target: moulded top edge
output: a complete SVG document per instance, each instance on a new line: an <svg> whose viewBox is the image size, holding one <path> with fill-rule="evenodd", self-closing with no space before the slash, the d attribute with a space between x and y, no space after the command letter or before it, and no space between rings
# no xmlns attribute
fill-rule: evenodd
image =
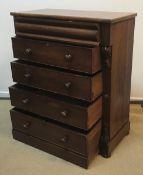
<svg viewBox="0 0 143 175"><path fill-rule="evenodd" d="M132 18L134 18L137 14L138 13L124 12L112 12L94 11L88 11L74 10L56 9L42 9L40 10L36 10L20 12L13 12L9 13L13 16L26 17L47 18L56 19L66 20L69 20L91 22L98 22L113 23L125 20Z"/></svg>

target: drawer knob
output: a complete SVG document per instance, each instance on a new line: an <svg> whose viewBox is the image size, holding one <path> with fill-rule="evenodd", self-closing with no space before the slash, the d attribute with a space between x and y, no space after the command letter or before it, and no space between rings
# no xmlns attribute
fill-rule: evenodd
<svg viewBox="0 0 143 175"><path fill-rule="evenodd" d="M103 46L101 49L102 53L104 57L104 58L108 58L112 56L112 48L109 46Z"/></svg>
<svg viewBox="0 0 143 175"><path fill-rule="evenodd" d="M25 53L28 54L32 53L31 52L31 50L32 49L29 48L25 49Z"/></svg>
<svg viewBox="0 0 143 175"><path fill-rule="evenodd" d="M61 114L63 117L67 117L68 115L68 111L62 111Z"/></svg>
<svg viewBox="0 0 143 175"><path fill-rule="evenodd" d="M107 99L109 98L109 95L108 94L104 94L104 98Z"/></svg>
<svg viewBox="0 0 143 175"><path fill-rule="evenodd" d="M73 84L71 82L67 82L66 84L65 82L65 86L67 89L71 88L71 84Z"/></svg>
<svg viewBox="0 0 143 175"><path fill-rule="evenodd" d="M30 127L30 122L27 122L23 124L23 128L27 129L28 128Z"/></svg>
<svg viewBox="0 0 143 175"><path fill-rule="evenodd" d="M31 74L30 73L26 73L25 75L24 73L24 77L27 79L31 78Z"/></svg>
<svg viewBox="0 0 143 175"><path fill-rule="evenodd" d="M109 68L111 67L110 61L111 60L107 59L106 58L105 63L108 69Z"/></svg>
<svg viewBox="0 0 143 175"><path fill-rule="evenodd" d="M63 143L67 143L68 142L68 138L69 137L65 136L61 138L61 140Z"/></svg>
<svg viewBox="0 0 143 175"><path fill-rule="evenodd" d="M65 57L66 60L69 61L72 59L72 55L70 54L66 54Z"/></svg>
<svg viewBox="0 0 143 175"><path fill-rule="evenodd" d="M27 98L25 99L23 99L22 102L24 104L28 104L29 103L29 99Z"/></svg>

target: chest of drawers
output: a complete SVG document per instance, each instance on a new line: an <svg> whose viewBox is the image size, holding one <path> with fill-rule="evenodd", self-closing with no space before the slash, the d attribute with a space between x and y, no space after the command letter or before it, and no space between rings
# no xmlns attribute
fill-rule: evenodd
<svg viewBox="0 0 143 175"><path fill-rule="evenodd" d="M11 104L15 107L10 111L12 124L13 128L12 132L15 139L40 149L86 168L97 153L105 157L109 157L112 151L118 144L123 137L129 133L129 104L131 75L134 23L136 14L132 13L123 13L101 12L64 10L53 10L47 9L45 10L35 10L35 11L11 13L14 18L15 32L16 36L12 38L13 54L18 60L12 62L11 64L13 81L17 83L9 88L11 100Z"/></svg>

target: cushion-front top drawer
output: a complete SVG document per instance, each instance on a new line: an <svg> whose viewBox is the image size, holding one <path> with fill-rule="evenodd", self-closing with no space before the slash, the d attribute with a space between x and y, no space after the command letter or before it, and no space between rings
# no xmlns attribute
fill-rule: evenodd
<svg viewBox="0 0 143 175"><path fill-rule="evenodd" d="M24 86L19 85L15 85L9 88L10 92L11 101L12 105L24 110L43 116L43 117L52 119L76 127L86 130L90 129L101 117L102 113L102 99L101 97L97 99L94 103L90 104L90 103L67 98L60 96L56 94L56 95L52 93L46 93L42 91L32 88L28 88Z"/></svg>
<svg viewBox="0 0 143 175"><path fill-rule="evenodd" d="M11 63L13 79L14 81L24 85L29 85L27 86L35 87L64 95L88 101L92 101L96 99L102 92L102 75L103 74L99 73L93 76L79 75L61 71L53 69L49 67L42 67L35 65L28 64L18 61L16 61Z"/></svg>
<svg viewBox="0 0 143 175"><path fill-rule="evenodd" d="M17 38L12 38L13 48L14 57L20 59L29 61L34 62L60 67L71 70L74 70L82 72L86 72L91 74L96 72L100 70L101 68L100 55L100 51L98 46L92 47L73 46L71 45L59 44L52 42L43 41L27 39Z"/></svg>
<svg viewBox="0 0 143 175"><path fill-rule="evenodd" d="M95 22L83 21L77 20L79 21L75 21L75 19L71 20L59 19L55 16L55 19L51 19L48 17L45 18L41 17L30 17L32 15L28 16L14 16L15 30L15 35L19 37L32 38L60 42L84 45L99 45L100 41L100 24Z"/></svg>
<svg viewBox="0 0 143 175"><path fill-rule="evenodd" d="M93 150L97 150L97 146L99 142L100 131L101 127L101 123L99 121L98 124L87 134L81 133L77 131L74 131L66 127L63 127L53 123L46 121L41 118L37 116L26 113L24 113L18 110L11 110L11 117L12 121L13 129L20 131L28 135L30 135L42 139L40 140L45 140L51 143L53 143L66 149L83 155L86 156L91 152L87 149L91 149L91 150L93 154Z"/></svg>

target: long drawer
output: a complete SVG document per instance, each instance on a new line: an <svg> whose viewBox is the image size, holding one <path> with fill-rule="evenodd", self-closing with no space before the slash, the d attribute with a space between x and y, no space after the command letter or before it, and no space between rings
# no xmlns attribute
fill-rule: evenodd
<svg viewBox="0 0 143 175"><path fill-rule="evenodd" d="M16 36L20 37L33 38L47 40L57 41L69 43L79 44L84 45L82 44L89 45L96 45L100 43L100 27L99 23L77 21L69 20L59 20L41 18L21 17L14 17L15 25L15 30Z"/></svg>
<svg viewBox="0 0 143 175"><path fill-rule="evenodd" d="M52 42L47 41L43 41L28 39L16 38L12 38L13 50L14 57L17 58L28 61L34 62L61 67L66 69L79 71L82 72L86 72L91 74L101 70L100 51L99 47L89 47L75 46L63 44L60 44Z"/></svg>
<svg viewBox="0 0 143 175"><path fill-rule="evenodd" d="M98 147L99 140L101 128L101 122L98 122L96 126L88 133L86 134L63 127L53 123L49 122L37 117L38 116L29 115L28 113L24 113L20 111L15 109L16 110L11 110L11 117L13 129L14 129L21 132L27 134L25 135L30 135L49 142L74 152L80 154L84 156L89 156L89 154L90 154L97 151Z"/></svg>
<svg viewBox="0 0 143 175"><path fill-rule="evenodd" d="M57 93L71 97L82 99L88 101L92 101L96 99L102 92L102 75L101 73L95 74L97 75L91 76L79 75L56 70L48 67L42 67L35 65L31 64L27 64L23 62L17 61L11 63L13 80L21 84L26 85L33 87L35 87Z"/></svg>
<svg viewBox="0 0 143 175"><path fill-rule="evenodd" d="M90 161L89 159L81 155L74 152L68 150L56 145L51 143L44 140L42 140L36 137L34 137L30 135L25 134L17 130L13 129L12 132L14 140L15 139L31 146L37 148L54 155L68 161L78 165L85 168L89 168L88 167ZM98 152L98 150L97 148L97 152L94 153L94 157Z"/></svg>
<svg viewBox="0 0 143 175"><path fill-rule="evenodd" d="M86 102L78 101L48 93L43 93L43 91L41 91L31 88L27 88L19 85L15 85L9 88L11 100L12 105L24 110L40 115L47 118L53 119L72 126L86 130L90 129L101 117L102 113L102 99L101 97L97 99L94 103L90 104Z"/></svg>

